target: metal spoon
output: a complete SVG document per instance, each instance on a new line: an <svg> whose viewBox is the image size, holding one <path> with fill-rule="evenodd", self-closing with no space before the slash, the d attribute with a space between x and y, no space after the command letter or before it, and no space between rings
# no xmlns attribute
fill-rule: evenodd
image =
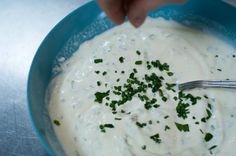
<svg viewBox="0 0 236 156"><path fill-rule="evenodd" d="M193 81L182 83L177 85L180 91L181 90L187 90L197 88L232 88L236 89L236 80L196 80L198 81Z"/></svg>

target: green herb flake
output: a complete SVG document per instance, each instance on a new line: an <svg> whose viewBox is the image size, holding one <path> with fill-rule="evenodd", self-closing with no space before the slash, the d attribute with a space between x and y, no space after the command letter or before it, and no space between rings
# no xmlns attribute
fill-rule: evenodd
<svg viewBox="0 0 236 156"><path fill-rule="evenodd" d="M214 149L218 146L216 145L211 146L208 150L210 151L210 154L213 154L212 151Z"/></svg>
<svg viewBox="0 0 236 156"><path fill-rule="evenodd" d="M103 61L103 59L96 59L95 58L94 63L99 64L97 63L102 63Z"/></svg>
<svg viewBox="0 0 236 156"><path fill-rule="evenodd" d="M136 68L134 68L133 71L135 73L137 73L138 72Z"/></svg>
<svg viewBox="0 0 236 156"><path fill-rule="evenodd" d="M182 132L182 131L185 132L189 132L189 125L187 124L180 124L175 122L175 124L178 130Z"/></svg>
<svg viewBox="0 0 236 156"><path fill-rule="evenodd" d="M190 113L188 108L189 106L189 104L187 103L183 103L181 100L176 107L176 111L178 115L178 117L183 117L181 118L186 119L187 118L187 114L189 114Z"/></svg>
<svg viewBox="0 0 236 156"><path fill-rule="evenodd" d="M212 110L212 106L209 102L208 105L207 105L210 110Z"/></svg>
<svg viewBox="0 0 236 156"><path fill-rule="evenodd" d="M146 145L143 145L142 148L144 150L146 150Z"/></svg>
<svg viewBox="0 0 236 156"><path fill-rule="evenodd" d="M168 77L169 76L173 76L175 74L172 72L167 72Z"/></svg>
<svg viewBox="0 0 236 156"><path fill-rule="evenodd" d="M135 60L135 65L141 65L142 63L142 61L140 60L136 61Z"/></svg>
<svg viewBox="0 0 236 156"><path fill-rule="evenodd" d="M97 81L97 86L101 86L101 82L99 81Z"/></svg>
<svg viewBox="0 0 236 156"><path fill-rule="evenodd" d="M108 96L109 96L110 91L106 91L108 92L96 92L95 95L95 102L102 103L103 102L103 98L107 97Z"/></svg>
<svg viewBox="0 0 236 156"><path fill-rule="evenodd" d="M122 118L115 118L115 120L122 120Z"/></svg>
<svg viewBox="0 0 236 156"><path fill-rule="evenodd" d="M210 99L209 98L207 95L204 95L205 100L206 99Z"/></svg>
<svg viewBox="0 0 236 156"><path fill-rule="evenodd" d="M105 71L101 74L104 76L108 73Z"/></svg>
<svg viewBox="0 0 236 156"><path fill-rule="evenodd" d="M149 120L148 124L149 123L151 126L152 124L152 120Z"/></svg>
<svg viewBox="0 0 236 156"><path fill-rule="evenodd" d="M101 72L99 71L95 71L96 74L99 74Z"/></svg>
<svg viewBox="0 0 236 156"><path fill-rule="evenodd" d="M106 132L106 128L114 128L114 125L112 124L101 124L100 126L99 124L99 129L100 127L101 132L105 133Z"/></svg>
<svg viewBox="0 0 236 156"><path fill-rule="evenodd" d="M124 57L121 56L119 59L120 63L123 63L124 61Z"/></svg>
<svg viewBox="0 0 236 156"><path fill-rule="evenodd" d="M61 125L60 121L56 120L53 121L53 122L56 126L60 126Z"/></svg>
<svg viewBox="0 0 236 156"><path fill-rule="evenodd" d="M140 128L142 128L146 126L148 124L144 123L136 122L136 125Z"/></svg>
<svg viewBox="0 0 236 156"><path fill-rule="evenodd" d="M150 140L151 139L157 143L160 144L161 142L161 140L159 134L158 133L152 136L150 136Z"/></svg>
<svg viewBox="0 0 236 156"><path fill-rule="evenodd" d="M204 133L202 129L201 128L200 131L203 135Z"/></svg>
<svg viewBox="0 0 236 156"><path fill-rule="evenodd" d="M167 115L163 118L166 119L170 117Z"/></svg>
<svg viewBox="0 0 236 156"><path fill-rule="evenodd" d="M170 128L167 124L165 127L165 131L169 130Z"/></svg>
<svg viewBox="0 0 236 156"><path fill-rule="evenodd" d="M209 120L211 118L212 114L210 110L209 109L205 110L207 111L207 115L206 119Z"/></svg>
<svg viewBox="0 0 236 156"><path fill-rule="evenodd" d="M173 100L174 99L176 102L178 99L178 97L174 96Z"/></svg>
<svg viewBox="0 0 236 156"><path fill-rule="evenodd" d="M136 52L137 55L141 55L141 53L138 49Z"/></svg>
<svg viewBox="0 0 236 156"><path fill-rule="evenodd" d="M204 139L207 143L208 142L213 138L213 135L210 133L206 133Z"/></svg>

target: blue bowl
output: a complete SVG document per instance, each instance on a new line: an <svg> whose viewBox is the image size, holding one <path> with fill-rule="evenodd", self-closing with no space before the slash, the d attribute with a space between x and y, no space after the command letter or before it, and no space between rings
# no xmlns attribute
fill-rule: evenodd
<svg viewBox="0 0 236 156"><path fill-rule="evenodd" d="M114 26L100 9L94 0L92 1L74 11L53 28L53 30L49 33L40 46L34 58L30 71L28 81L28 88L27 92L28 96L28 105L30 114L35 130L44 146L50 155L64 156L65 154L55 134L48 114L47 105L45 101L45 95L47 87L52 77L54 76L52 70L53 66L57 65L57 58L63 57L68 58L79 48L80 44L109 29ZM167 19L172 19L185 25L214 32L221 37L222 37L235 46L236 32L236 9L220 0L190 0L185 4L180 6L172 5L160 8L150 13L150 16L155 17L161 16Z"/></svg>

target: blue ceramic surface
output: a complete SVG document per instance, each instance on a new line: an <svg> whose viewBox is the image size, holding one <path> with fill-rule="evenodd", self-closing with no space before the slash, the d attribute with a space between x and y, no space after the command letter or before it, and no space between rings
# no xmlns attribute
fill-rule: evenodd
<svg viewBox="0 0 236 156"><path fill-rule="evenodd" d="M64 156L65 154L58 141L54 132L48 115L47 104L45 101L45 95L47 87L53 75L52 67L57 64L56 59L57 58L62 56L66 58L70 57L79 47L81 43L92 38L97 35L113 27L114 26L100 9L94 0L93 1L79 8L73 12L64 19L49 33L40 46L32 63L28 80L28 103L30 115L35 129L42 142L50 155ZM161 16L167 19L172 19L189 26L214 32L220 36L223 37L232 44L235 44L236 34L236 9L233 7L219 0L190 0L186 4L179 6L175 5L171 5L160 8L150 13L150 16L155 17Z"/></svg>

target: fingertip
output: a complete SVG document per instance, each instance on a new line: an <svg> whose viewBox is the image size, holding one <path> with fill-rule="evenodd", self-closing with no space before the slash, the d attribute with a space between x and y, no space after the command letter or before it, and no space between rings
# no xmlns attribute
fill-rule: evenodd
<svg viewBox="0 0 236 156"><path fill-rule="evenodd" d="M137 16L131 17L133 16L130 17L129 15L128 18L130 22L133 26L137 28L141 26L144 22L146 17L144 16Z"/></svg>

